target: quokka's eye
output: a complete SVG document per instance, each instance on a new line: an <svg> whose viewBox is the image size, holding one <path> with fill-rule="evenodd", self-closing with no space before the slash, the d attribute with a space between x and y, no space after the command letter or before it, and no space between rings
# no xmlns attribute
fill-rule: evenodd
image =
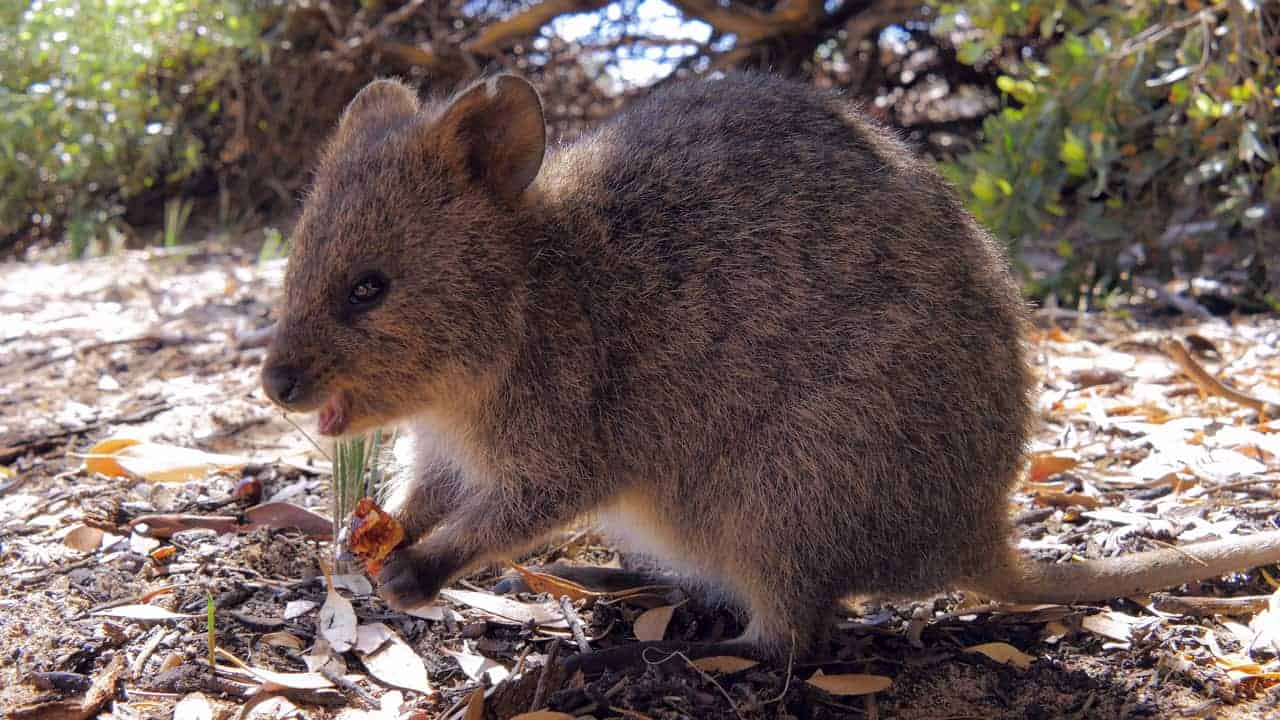
<svg viewBox="0 0 1280 720"><path fill-rule="evenodd" d="M385 293L389 283L385 276L377 272L370 272L361 276L351 287L348 297L348 303L355 309L360 311L371 309L382 297Z"/></svg>

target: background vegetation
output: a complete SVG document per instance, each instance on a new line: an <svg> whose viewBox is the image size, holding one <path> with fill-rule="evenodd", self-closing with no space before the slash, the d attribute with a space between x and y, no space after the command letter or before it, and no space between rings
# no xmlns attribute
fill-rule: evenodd
<svg viewBox="0 0 1280 720"><path fill-rule="evenodd" d="M1193 271L1222 280L1245 307L1276 307L1280 276L1280 112L1280 3L1243 1L1039 0L926 3L883 0L104 0L34 0L0 6L0 248L11 254L60 243L73 255L156 242L178 243L188 222L229 238L288 219L318 143L356 88L376 75L400 75L437 94L497 67L523 72L543 89L555 137L567 138L656 85L736 67L791 74L822 86L843 88L942 162L976 212L1022 259L1032 294L1085 303L1142 279Z"/></svg>

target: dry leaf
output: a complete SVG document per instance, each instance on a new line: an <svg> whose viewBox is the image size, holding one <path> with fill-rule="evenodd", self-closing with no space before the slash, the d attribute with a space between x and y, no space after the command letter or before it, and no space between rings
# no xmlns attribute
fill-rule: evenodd
<svg viewBox="0 0 1280 720"><path fill-rule="evenodd" d="M405 539L404 527L394 518L381 509L372 498L364 497L357 502L351 523L351 533L348 545L351 551L363 560L369 573L376 576L380 571L385 560Z"/></svg>
<svg viewBox="0 0 1280 720"><path fill-rule="evenodd" d="M650 609L641 614L635 621L633 627L634 633L638 641L660 641L664 638L666 630L676 608L675 606L665 606Z"/></svg>
<svg viewBox="0 0 1280 720"><path fill-rule="evenodd" d="M214 711L207 698L202 693L194 692L183 697L175 706L173 710L172 720L214 720Z"/></svg>
<svg viewBox="0 0 1280 720"><path fill-rule="evenodd" d="M574 716L565 713L545 710L541 710L512 716L509 720L574 720Z"/></svg>
<svg viewBox="0 0 1280 720"><path fill-rule="evenodd" d="M452 657L456 660L466 676L473 681L479 681L482 677L487 675L490 681L489 685L496 685L510 675L509 670L504 666L484 656L441 648L442 652Z"/></svg>
<svg viewBox="0 0 1280 720"><path fill-rule="evenodd" d="M1079 464L1079 460L1074 458L1056 455L1046 452L1040 452L1032 454L1027 476L1028 480L1032 482L1043 482L1050 477L1060 474L1074 468Z"/></svg>
<svg viewBox="0 0 1280 720"><path fill-rule="evenodd" d="M965 648L965 652L972 652L982 654L997 662L1004 664L1010 664L1021 669L1028 669L1034 661L1034 657L1022 652L1017 648L1007 643L999 642L990 642Z"/></svg>
<svg viewBox="0 0 1280 720"><path fill-rule="evenodd" d="M342 653L352 648L356 639L357 623L353 608L350 602L337 593L331 584L324 604L321 608L317 625L318 631L328 642L335 652Z"/></svg>
<svg viewBox="0 0 1280 720"><path fill-rule="evenodd" d="M1094 633L1113 640L1126 643L1131 639L1133 625L1137 624L1138 619L1121 613L1109 610L1105 610L1099 613L1087 616L1081 620L1082 627Z"/></svg>
<svg viewBox="0 0 1280 720"><path fill-rule="evenodd" d="M274 647L284 647L299 651L304 650L305 644L302 639L288 632L282 631L278 631L265 634L259 640Z"/></svg>
<svg viewBox="0 0 1280 720"><path fill-rule="evenodd" d="M177 613L152 605L142 604L138 605L125 605L101 610L91 613L95 616L101 616L116 617L147 621L176 620L204 617L202 613L189 614Z"/></svg>
<svg viewBox="0 0 1280 720"><path fill-rule="evenodd" d="M550 627L566 628L567 624L558 605L550 603L544 604L525 603L487 593L446 588L440 591L441 597L478 609L496 618L523 625L529 623Z"/></svg>
<svg viewBox="0 0 1280 720"><path fill-rule="evenodd" d="M63 543L70 548L83 552L91 552L101 547L105 533L100 529L87 526L81 524L74 527L64 536Z"/></svg>
<svg viewBox="0 0 1280 720"><path fill-rule="evenodd" d="M872 694L888 689L892 683L892 679L885 676L866 674L848 674L824 675L820 669L807 682L811 685L833 695L842 696L855 696Z"/></svg>
<svg viewBox="0 0 1280 720"><path fill-rule="evenodd" d="M430 603L406 610L405 614L419 618L438 622L442 622L447 618L452 621L456 622L460 622L464 619L460 614L453 610L437 604Z"/></svg>
<svg viewBox="0 0 1280 720"><path fill-rule="evenodd" d="M359 626L355 645L357 653L372 676L385 684L426 694L432 693L425 666L421 658L393 631L383 623L372 623Z"/></svg>
<svg viewBox="0 0 1280 720"><path fill-rule="evenodd" d="M732 656L713 656L692 661L695 667L706 672L723 673L735 673L758 665L758 661Z"/></svg>
<svg viewBox="0 0 1280 720"><path fill-rule="evenodd" d="M318 606L316 602L307 600L295 600L290 601L286 604L283 617L287 620L296 618L308 613Z"/></svg>
<svg viewBox="0 0 1280 720"><path fill-rule="evenodd" d="M519 564L512 563L512 567L519 573L533 593L547 593L556 598L566 596L572 601L594 600L599 598L602 594L590 590L572 581L549 574L536 571Z"/></svg>
<svg viewBox="0 0 1280 720"><path fill-rule="evenodd" d="M1057 487L1055 483L1038 483L1024 482L1024 490L1033 495L1034 502L1038 505L1048 507L1077 507L1096 508L1101 506L1101 502L1098 498L1080 493L1067 493Z"/></svg>
<svg viewBox="0 0 1280 720"><path fill-rule="evenodd" d="M314 690L334 687L332 682L319 673L311 672L278 672L250 666L246 666L246 670L264 684L264 689L279 688L299 690Z"/></svg>
<svg viewBox="0 0 1280 720"><path fill-rule="evenodd" d="M200 479L213 471L229 471L239 469L250 462L248 458L204 452L200 450L122 438L116 438L97 443L85 456L85 470L114 477L135 477L157 482L175 482Z"/></svg>
<svg viewBox="0 0 1280 720"><path fill-rule="evenodd" d="M484 688L481 687L474 690L469 697L465 714L463 720L483 720L484 716Z"/></svg>
<svg viewBox="0 0 1280 720"><path fill-rule="evenodd" d="M340 574L332 576L332 583L335 588L341 590L346 590L354 595L361 597L371 595L373 591L373 586L366 576L359 574Z"/></svg>

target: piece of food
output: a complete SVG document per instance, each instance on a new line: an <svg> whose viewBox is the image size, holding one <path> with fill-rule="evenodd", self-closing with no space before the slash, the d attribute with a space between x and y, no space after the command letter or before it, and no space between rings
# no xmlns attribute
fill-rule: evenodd
<svg viewBox="0 0 1280 720"><path fill-rule="evenodd" d="M383 562L405 540L405 532L400 523L380 508L372 498L366 497L358 500L353 514L349 544L350 550L356 555L365 561L369 574L375 576L380 572Z"/></svg>

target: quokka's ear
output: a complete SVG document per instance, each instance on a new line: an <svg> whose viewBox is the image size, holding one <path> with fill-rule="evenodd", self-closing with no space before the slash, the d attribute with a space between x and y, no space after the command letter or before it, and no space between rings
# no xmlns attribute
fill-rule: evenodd
<svg viewBox="0 0 1280 720"><path fill-rule="evenodd" d="M392 79L379 79L371 82L358 92L345 109L339 123L338 135L347 139L363 133L388 127L401 120L416 113L420 106L415 91L400 81Z"/></svg>
<svg viewBox="0 0 1280 720"><path fill-rule="evenodd" d="M439 152L462 171L468 178L507 200L515 198L534 180L541 166L546 146L546 132L541 103L536 90L524 79L511 75L498 75L479 82L457 95L442 112L434 127Z"/></svg>

